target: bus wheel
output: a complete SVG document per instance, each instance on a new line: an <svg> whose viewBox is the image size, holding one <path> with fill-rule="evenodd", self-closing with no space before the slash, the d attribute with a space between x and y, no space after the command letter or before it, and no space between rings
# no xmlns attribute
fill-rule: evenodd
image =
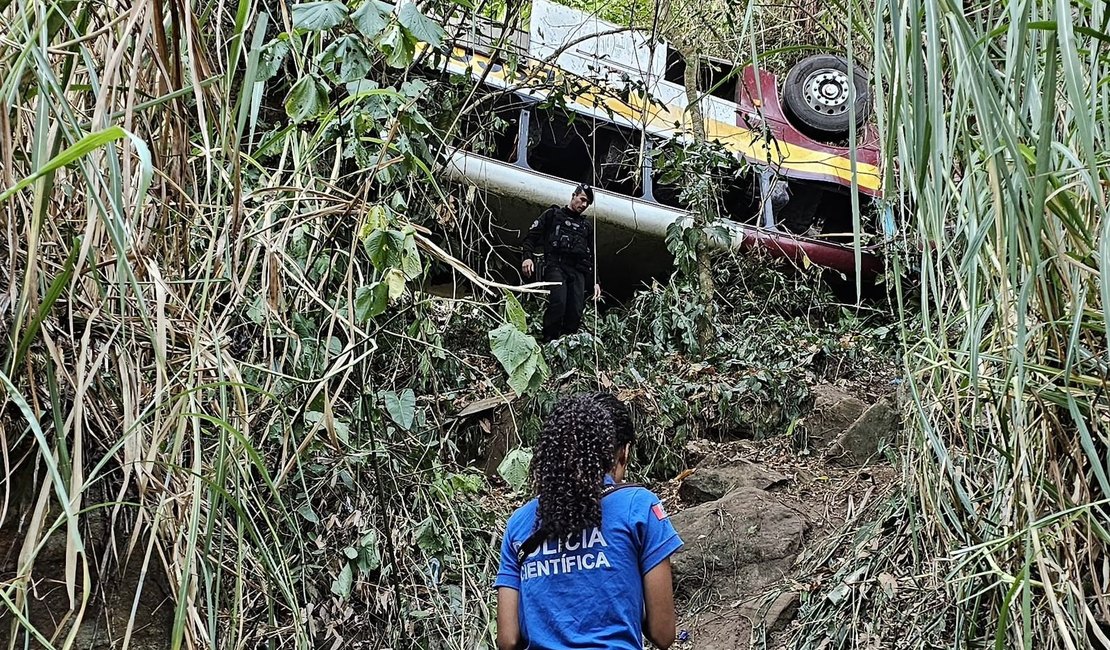
<svg viewBox="0 0 1110 650"><path fill-rule="evenodd" d="M789 72L784 83L783 96L786 112L798 129L819 140L841 140L849 136L851 97L854 89L856 123L861 126L868 116L870 109L870 97L866 74L857 66L849 76L847 61L841 57L830 55L814 55L799 62Z"/></svg>

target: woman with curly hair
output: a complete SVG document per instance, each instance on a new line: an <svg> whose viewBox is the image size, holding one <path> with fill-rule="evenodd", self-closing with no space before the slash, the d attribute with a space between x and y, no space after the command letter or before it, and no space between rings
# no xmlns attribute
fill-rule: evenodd
<svg viewBox="0 0 1110 650"><path fill-rule="evenodd" d="M509 519L502 543L501 564L495 585L498 589L497 620L497 645L499 650L546 649L642 650L644 635L659 648L669 648L676 636L670 558L683 544L667 517L657 496L645 488L623 482L635 433L627 408L611 394L597 393L570 397L560 402L544 423L530 472L537 497L518 509Z"/></svg>

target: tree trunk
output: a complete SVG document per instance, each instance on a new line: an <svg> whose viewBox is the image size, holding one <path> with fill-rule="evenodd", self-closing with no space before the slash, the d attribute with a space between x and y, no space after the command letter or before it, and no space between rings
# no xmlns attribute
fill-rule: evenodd
<svg viewBox="0 0 1110 650"><path fill-rule="evenodd" d="M715 318L715 287L707 239L703 231L695 251L699 296L704 311L698 327L698 338L701 349L705 351L713 339L713 325ZM687 109L693 133L699 145L706 142L705 121L699 98L698 79L700 72L700 55L695 52L681 52L686 62L684 77L684 83L687 100ZM704 229L712 219L713 197L708 195L712 188L711 184L707 184L706 191L697 197L693 207L694 228ZM691 170L696 174L699 170Z"/></svg>

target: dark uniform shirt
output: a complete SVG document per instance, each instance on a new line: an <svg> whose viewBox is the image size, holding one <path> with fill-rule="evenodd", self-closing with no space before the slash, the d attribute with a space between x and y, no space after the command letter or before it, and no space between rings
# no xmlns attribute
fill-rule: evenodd
<svg viewBox="0 0 1110 650"><path fill-rule="evenodd" d="M589 219L566 207L553 206L541 214L531 226L522 246L524 259L534 261L536 250L542 246L545 256L545 261L557 263L574 269L591 279L594 272L594 234L593 225Z"/></svg>

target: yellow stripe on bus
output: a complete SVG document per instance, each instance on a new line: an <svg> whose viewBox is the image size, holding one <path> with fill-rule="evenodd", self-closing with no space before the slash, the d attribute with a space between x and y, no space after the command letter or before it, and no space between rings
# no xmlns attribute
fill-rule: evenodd
<svg viewBox="0 0 1110 650"><path fill-rule="evenodd" d="M706 137L718 140L728 149L750 160L809 175L833 176L850 185L852 178L852 164L849 158L781 141L776 141L769 151L766 142L754 131L718 120L706 119ZM673 135L680 132L673 127L676 123L685 128L690 128L690 121L685 111L668 104L664 111L657 106L645 106L646 102L634 97L635 106L608 95L600 95L587 91L573 96L573 102L587 109L603 109L638 125L649 126L658 134ZM484 72L479 63L490 65L488 57L479 53L471 54L461 48L455 48L447 69L452 72L480 75ZM879 170L875 165L856 161L856 176L859 187L877 193L880 183ZM497 70L490 70L486 75L487 81L497 81L508 86L521 80L506 78L504 65ZM549 94L543 90L526 83L520 89L533 91L544 96ZM537 77L533 74L525 76L526 82L535 82ZM552 71L550 67L538 69L541 73ZM562 71L555 67L555 75L563 76Z"/></svg>

